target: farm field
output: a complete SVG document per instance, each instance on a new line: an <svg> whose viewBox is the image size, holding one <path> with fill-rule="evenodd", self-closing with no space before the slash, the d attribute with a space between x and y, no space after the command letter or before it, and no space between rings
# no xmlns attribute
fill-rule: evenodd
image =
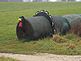
<svg viewBox="0 0 81 61"><path fill-rule="evenodd" d="M41 10L47 10L49 11L51 15L59 15L74 14L81 14L81 3L79 2L74 2L64 3L66 2L59 3L55 2L57 3L15 3L7 2L9 3L1 2L0 3L0 52L14 53L25 54L43 53L50 53L57 54L76 55L81 55L81 37L75 36L77 35L69 34L68 34L64 36L60 36L60 38L63 38L64 42L59 42L55 41L51 38L48 37L46 38L33 41L34 40L30 41L26 40L24 43L24 40L18 40L16 36L16 26L18 21L18 17L20 16L24 16L28 18L33 16L36 11ZM65 40L66 39L68 40Z"/></svg>

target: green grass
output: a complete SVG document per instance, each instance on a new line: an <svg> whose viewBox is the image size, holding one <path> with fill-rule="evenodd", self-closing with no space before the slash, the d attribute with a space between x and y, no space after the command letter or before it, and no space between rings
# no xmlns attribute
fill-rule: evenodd
<svg viewBox="0 0 81 61"><path fill-rule="evenodd" d="M0 61L18 61L20 60L16 60L11 58L0 57Z"/></svg>
<svg viewBox="0 0 81 61"><path fill-rule="evenodd" d="M58 43L52 40L52 38L46 38L41 40L41 39L34 41L33 40L29 42L22 42L22 40L18 40L16 36L16 30L15 32L17 21L18 23L18 17L23 15L24 16L28 17L28 18L33 16L36 11L38 10L42 10L44 9L49 11L50 13L50 14L54 15L58 15L73 14L80 14L81 12L81 3L79 2L75 3L75 2L64 3L66 2L59 3L55 2L57 3L15 3L7 2L9 3L1 2L0 3L0 52L8 52L15 53L28 54L39 53L37 52L41 53L39 52L46 53L62 54L70 54L74 55L75 54L80 54L81 56L81 41L77 41L78 36L77 38L77 36L68 34L68 35L62 37L64 37L68 39L68 41L63 43ZM74 49L70 49L68 46L70 45L68 44L74 44L76 47Z"/></svg>

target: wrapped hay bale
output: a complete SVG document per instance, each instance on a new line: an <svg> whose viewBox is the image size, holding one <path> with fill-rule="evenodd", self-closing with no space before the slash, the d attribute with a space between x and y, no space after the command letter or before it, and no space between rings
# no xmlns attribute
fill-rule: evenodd
<svg viewBox="0 0 81 61"><path fill-rule="evenodd" d="M67 34L65 33L69 31L70 27L69 23L66 19L61 16L52 16L51 19L52 17L52 21L54 25L53 26L53 27L55 31L54 31L57 35L57 33L63 35Z"/></svg>
<svg viewBox="0 0 81 61"><path fill-rule="evenodd" d="M28 40L33 39L37 39L43 37L50 36L52 33L52 29L51 22L50 18L51 19L47 12L45 11L40 11L37 13L32 17L27 19L23 16L19 17L20 20L19 21L16 28L16 32L18 39L27 39Z"/></svg>
<svg viewBox="0 0 81 61"><path fill-rule="evenodd" d="M67 19L69 23L71 28L70 31L70 32L78 35L81 36L81 14L70 14L72 15L68 15L62 16Z"/></svg>
<svg viewBox="0 0 81 61"><path fill-rule="evenodd" d="M77 19L77 18L81 18L80 14L71 14L69 15L65 15L61 17L64 17L66 20L67 18L67 20L71 26L71 22Z"/></svg>
<svg viewBox="0 0 81 61"><path fill-rule="evenodd" d="M70 32L75 34L79 36L81 36L81 18L76 18L75 20L71 22L71 27Z"/></svg>
<svg viewBox="0 0 81 61"><path fill-rule="evenodd" d="M52 32L51 26L48 20L49 19L44 18L46 17L40 16L36 16L38 17L33 17L28 19L24 18L23 19L22 23L22 27L18 26L20 25L20 22L18 23L17 28L17 35L18 39L23 39L21 38L28 39L35 39L46 36L50 35L51 30Z"/></svg>

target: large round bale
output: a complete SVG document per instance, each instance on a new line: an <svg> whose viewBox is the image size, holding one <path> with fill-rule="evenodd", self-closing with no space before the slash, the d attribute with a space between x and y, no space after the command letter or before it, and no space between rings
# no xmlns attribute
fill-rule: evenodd
<svg viewBox="0 0 81 61"><path fill-rule="evenodd" d="M20 23L21 23L20 21L17 25L17 30L16 28L17 32L16 31L18 39L36 39L50 35L52 31L51 24L50 24L48 19L43 16L35 16L37 17L32 17L28 19L27 19L24 17L21 18L22 23L22 27L20 27Z"/></svg>
<svg viewBox="0 0 81 61"><path fill-rule="evenodd" d="M81 18L81 14L72 14L68 15L64 15L63 17L67 19L70 25L71 25L72 22L76 20L78 19L76 18Z"/></svg>
<svg viewBox="0 0 81 61"><path fill-rule="evenodd" d="M62 16L67 19L69 23L71 28L70 31L70 32L78 35L81 36L81 14L70 14L72 15L68 15Z"/></svg>
<svg viewBox="0 0 81 61"><path fill-rule="evenodd" d="M69 22L64 18L61 16L52 16L52 20L54 25L53 26L55 33L59 33L59 34L63 35L67 34L65 33L68 32L70 28Z"/></svg>
<svg viewBox="0 0 81 61"><path fill-rule="evenodd" d="M71 22L71 27L70 32L75 34L79 36L81 36L81 18L76 18L75 20Z"/></svg>

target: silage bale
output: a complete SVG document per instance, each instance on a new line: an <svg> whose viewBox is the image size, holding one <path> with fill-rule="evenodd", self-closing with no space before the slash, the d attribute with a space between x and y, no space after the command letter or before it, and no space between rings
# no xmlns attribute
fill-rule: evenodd
<svg viewBox="0 0 81 61"><path fill-rule="evenodd" d="M69 22L64 18L61 16L52 16L52 22L54 23L53 27L54 25L53 29L54 27L55 32L59 34L63 35L67 34L65 33L68 32L70 28Z"/></svg>
<svg viewBox="0 0 81 61"><path fill-rule="evenodd" d="M27 40L31 39L29 40L33 39L37 39L42 37L51 36L53 34L52 23L50 16L48 11L42 10L40 11L38 11L34 14L36 15L34 15L30 18L27 19L23 16L19 17L20 20L17 25L16 32L18 39L27 39Z"/></svg>
<svg viewBox="0 0 81 61"><path fill-rule="evenodd" d="M68 15L62 16L67 19L69 23L71 28L70 31L70 32L78 35L81 36L81 14L70 14L72 15Z"/></svg>
<svg viewBox="0 0 81 61"><path fill-rule="evenodd" d="M71 15L67 15L61 16L68 20L68 21L71 26L71 22L72 22L78 18L81 18L81 15L80 17L81 14L70 14Z"/></svg>
<svg viewBox="0 0 81 61"><path fill-rule="evenodd" d="M43 16L35 16L37 17L32 17L28 19L27 19L24 17L22 17L22 28L20 27L19 26L20 21L17 25L16 32L18 39L29 39L27 40L32 39L37 39L43 37L50 36L52 31L51 24L50 24L48 19Z"/></svg>
<svg viewBox="0 0 81 61"><path fill-rule="evenodd" d="M81 36L81 18L76 18L75 20L71 22L71 27L70 32L75 34L79 36Z"/></svg>
<svg viewBox="0 0 81 61"><path fill-rule="evenodd" d="M31 25L31 26L33 30L33 35L32 33L33 38L37 38L45 36L50 35L50 33L52 30L51 26L49 22L49 20L42 16L38 16L30 18L28 20Z"/></svg>

